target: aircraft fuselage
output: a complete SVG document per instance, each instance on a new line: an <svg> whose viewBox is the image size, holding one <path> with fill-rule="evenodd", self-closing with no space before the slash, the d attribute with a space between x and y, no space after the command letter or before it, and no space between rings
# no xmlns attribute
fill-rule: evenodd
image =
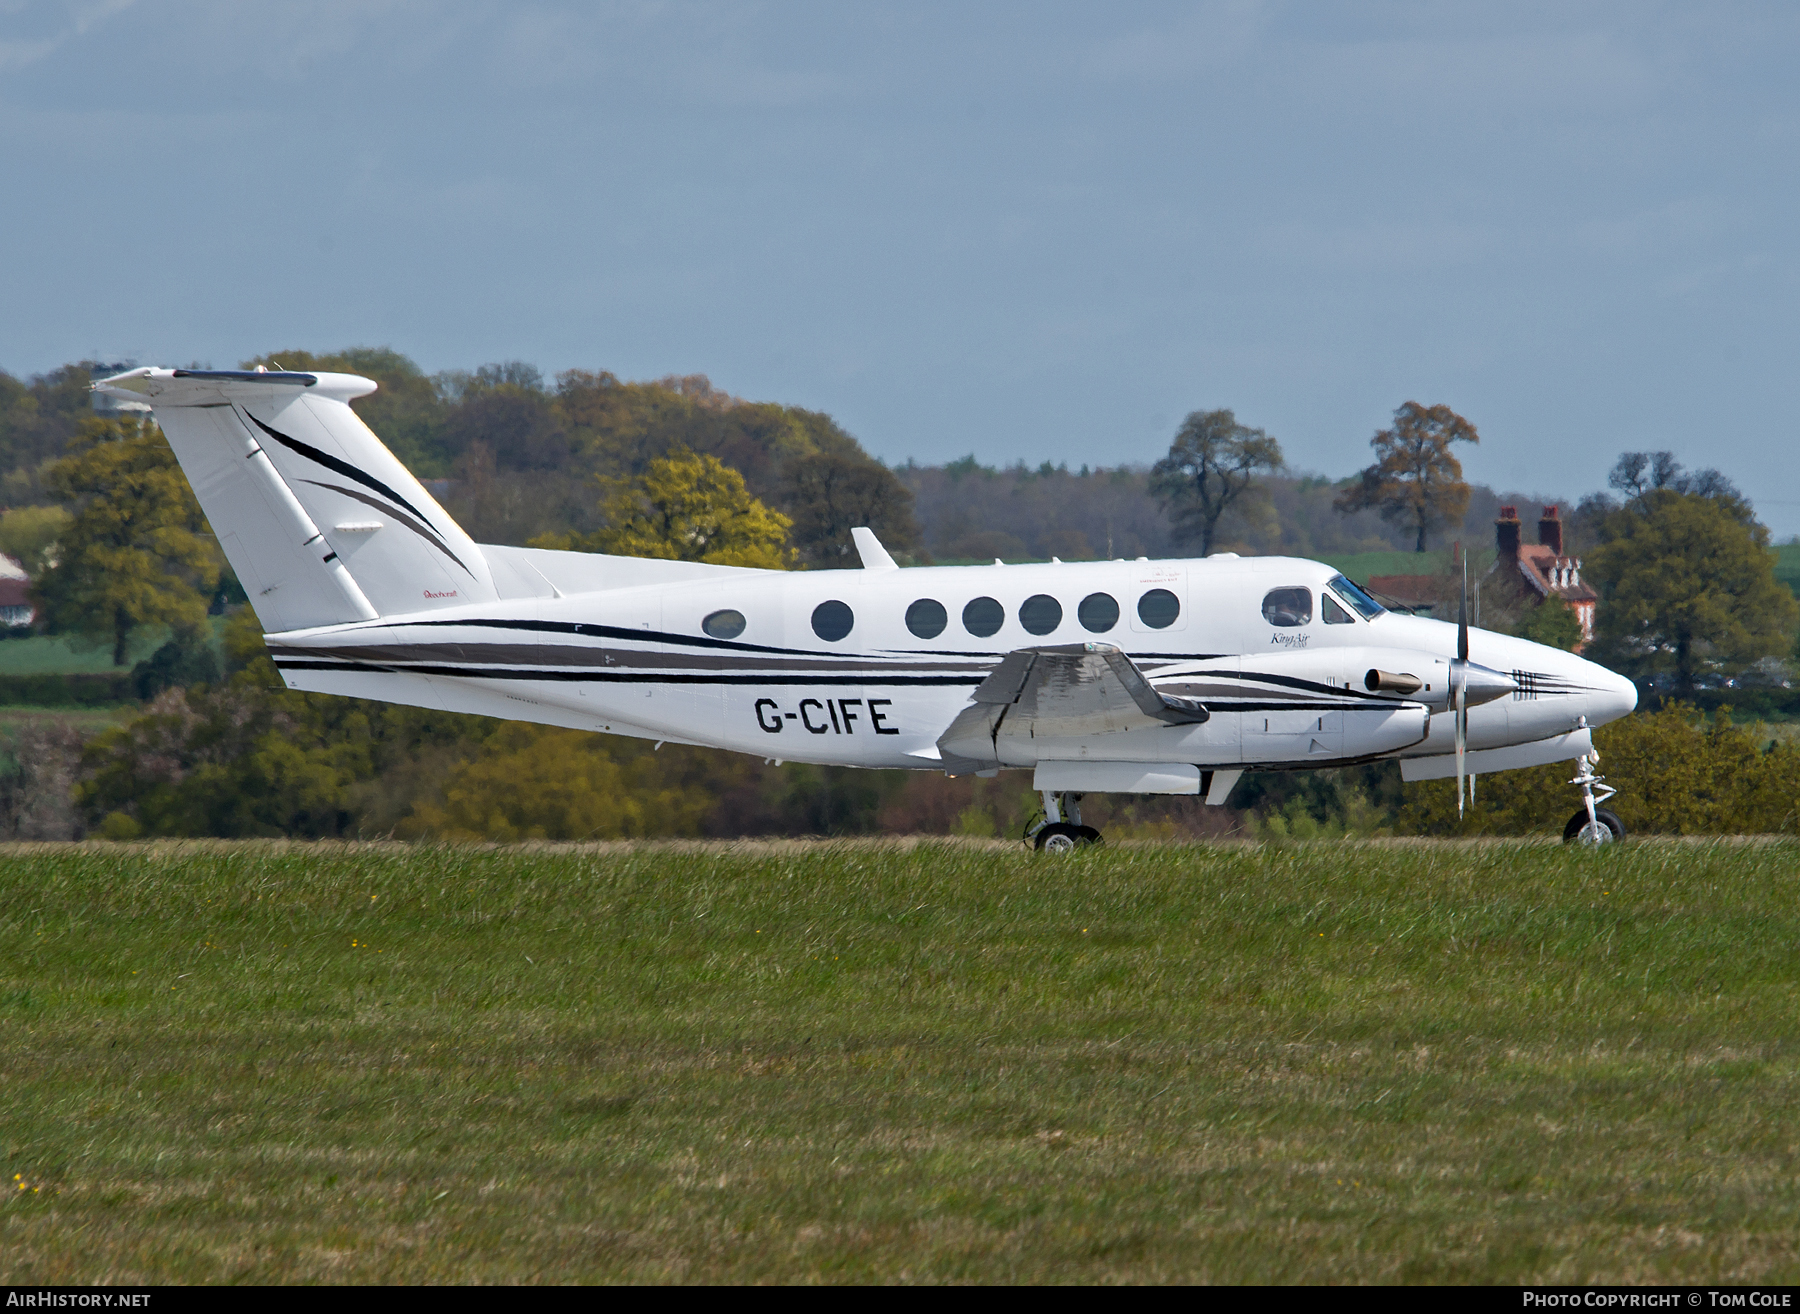
<svg viewBox="0 0 1800 1314"><path fill-rule="evenodd" d="M737 750L779 759L873 767L935 768L937 739L1004 654L1028 647L1099 642L1120 647L1160 691L1198 698L1212 714L1204 724L1144 728L1015 744L1000 765L1026 767L1049 758L1188 763L1202 767L1316 767L1389 755L1414 756L1449 752L1448 672L1456 651L1455 625L1385 612L1369 618L1340 606L1328 620L1324 592L1335 570L1293 557L1205 559L781 572L712 569L686 578L678 563L631 561L635 574L670 576L599 591L510 601L271 636L275 660L291 686ZM1513 675L1519 691L1469 709L1469 747L1478 750L1538 740L1613 720L1636 704L1630 683L1577 655L1477 629L1471 653L1481 664ZM1270 624L1264 600L1278 589L1308 591L1313 605L1302 623ZM1408 698L1370 693L1364 679L1372 668L1416 674L1424 686ZM743 627L727 639L707 634L707 618L723 611L740 614Z"/></svg>

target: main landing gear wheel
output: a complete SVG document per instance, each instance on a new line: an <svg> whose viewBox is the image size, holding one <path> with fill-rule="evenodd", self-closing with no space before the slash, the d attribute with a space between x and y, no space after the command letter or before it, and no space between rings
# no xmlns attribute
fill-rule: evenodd
<svg viewBox="0 0 1800 1314"><path fill-rule="evenodd" d="M1037 851L1059 854L1072 852L1076 849L1099 843L1101 838L1097 830L1089 826L1059 822L1047 824L1037 831L1034 837L1034 846Z"/></svg>
<svg viewBox="0 0 1800 1314"><path fill-rule="evenodd" d="M1079 806L1082 794L1041 791L1043 807L1042 819L1026 830L1025 836L1037 851L1058 854L1066 854L1101 842L1101 835L1095 828L1082 824Z"/></svg>
<svg viewBox="0 0 1800 1314"><path fill-rule="evenodd" d="M1563 834L1563 842L1571 844L1595 845L1609 843L1621 840L1625 837L1625 830L1619 818L1607 809L1596 809L1591 822L1585 807L1569 819Z"/></svg>

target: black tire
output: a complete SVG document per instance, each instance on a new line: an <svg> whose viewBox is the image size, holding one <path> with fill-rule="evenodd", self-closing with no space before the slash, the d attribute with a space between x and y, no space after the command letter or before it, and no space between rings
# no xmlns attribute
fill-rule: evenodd
<svg viewBox="0 0 1800 1314"><path fill-rule="evenodd" d="M1562 842L1569 844L1580 842L1615 842L1625 839L1625 829L1619 818L1609 810L1596 808L1595 818L1609 833L1607 839L1595 841L1582 841L1583 834L1589 824L1587 812L1585 807L1573 815L1565 827Z"/></svg>
<svg viewBox="0 0 1800 1314"><path fill-rule="evenodd" d="M1101 838L1099 832L1091 827L1066 823L1054 823L1042 827L1033 838L1034 848L1040 852L1064 853L1099 843Z"/></svg>

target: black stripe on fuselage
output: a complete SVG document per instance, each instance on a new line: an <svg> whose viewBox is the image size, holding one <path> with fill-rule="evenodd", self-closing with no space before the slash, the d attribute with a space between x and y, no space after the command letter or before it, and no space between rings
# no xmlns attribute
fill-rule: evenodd
<svg viewBox="0 0 1800 1314"><path fill-rule="evenodd" d="M1310 693L1322 693L1326 695L1392 705L1393 697L1360 691L1346 686L1328 685L1315 680L1249 671L1234 672L1195 672L1196 678L1216 675L1228 679L1236 679L1274 686L1280 688L1290 688Z"/></svg>
<svg viewBox="0 0 1800 1314"><path fill-rule="evenodd" d="M798 649L674 633L652 629L584 622L489 618L429 620L397 620L361 627L360 632L394 627L458 627L512 629L542 633L555 633L687 646L699 648L810 657L833 657L841 655L830 650ZM875 652L934 657L986 658L997 662L1015 649L991 651L905 649L879 649ZM1196 653L1128 653L1132 660L1168 663L1215 660L1232 654Z"/></svg>
<svg viewBox="0 0 1800 1314"><path fill-rule="evenodd" d="M503 668L476 668L425 664L400 666L361 662L277 661L277 669L421 675L485 680L649 684L780 686L978 686L984 677L945 675L819 675L815 676L772 674L730 675L669 672L578 671Z"/></svg>
<svg viewBox="0 0 1800 1314"><path fill-rule="evenodd" d="M842 654L827 651L792 649L695 636L679 635L646 628L606 625L600 623L487 618L443 620L401 620L358 628L360 633L386 628L470 627L514 630L539 633L554 633L623 640L639 643L668 643L700 648L805 657L834 657Z"/></svg>
<svg viewBox="0 0 1800 1314"><path fill-rule="evenodd" d="M773 670L901 672L924 670L939 674L962 672L978 678L992 669L986 664L963 663L931 665L860 660L849 657L829 657L808 661L772 656L702 653L662 653L640 649L529 643L446 643L422 644L377 644L334 647L271 647L273 656L295 660L328 659L382 663L445 662L537 667L710 668L744 671Z"/></svg>
<svg viewBox="0 0 1800 1314"><path fill-rule="evenodd" d="M952 657L1000 657L1014 651L1030 651L1023 647L1002 652L969 650L950 650L909 648L893 649L881 648L872 651L909 656ZM1135 661L1151 661L1167 663L1190 661L1209 661L1239 655L1220 653L1191 653L1125 652L1125 656Z"/></svg>
<svg viewBox="0 0 1800 1314"><path fill-rule="evenodd" d="M1259 712L1264 713L1304 713L1309 716L1322 711L1377 712L1425 706L1423 704L1350 702L1340 703L1325 701L1293 702L1263 702L1233 699L1205 699L1205 706L1210 710L1222 710L1243 713Z"/></svg>

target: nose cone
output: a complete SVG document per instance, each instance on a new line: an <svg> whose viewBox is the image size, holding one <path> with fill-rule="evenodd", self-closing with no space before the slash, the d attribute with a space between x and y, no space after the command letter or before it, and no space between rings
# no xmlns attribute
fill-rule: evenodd
<svg viewBox="0 0 1800 1314"><path fill-rule="evenodd" d="M1586 691L1586 715L1590 726L1602 725L1618 719L1634 711L1638 701L1638 691L1632 681L1595 663L1584 661L1582 674Z"/></svg>

